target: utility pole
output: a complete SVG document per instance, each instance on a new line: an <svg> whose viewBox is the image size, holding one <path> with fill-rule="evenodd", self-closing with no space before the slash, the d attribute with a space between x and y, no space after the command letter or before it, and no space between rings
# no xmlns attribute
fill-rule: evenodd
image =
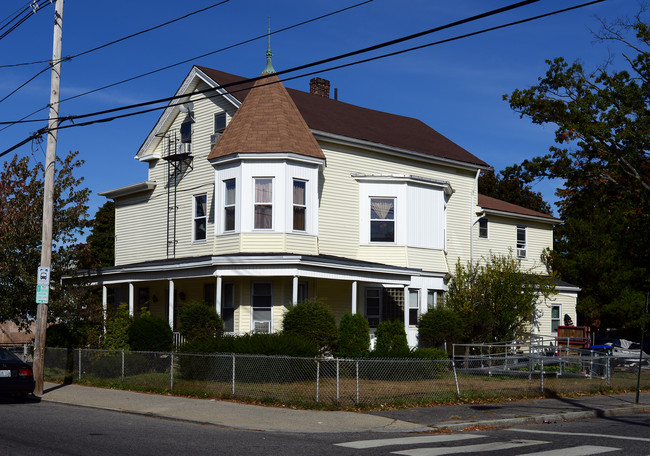
<svg viewBox="0 0 650 456"><path fill-rule="evenodd" d="M35 395L43 395L44 367L44 358L48 312L48 304L52 245L54 182L57 140L58 115L60 91L60 75L61 63L63 0L56 0L54 25L50 104L45 169L42 232L41 266L38 273L39 284L37 290L37 313L33 369L35 381Z"/></svg>

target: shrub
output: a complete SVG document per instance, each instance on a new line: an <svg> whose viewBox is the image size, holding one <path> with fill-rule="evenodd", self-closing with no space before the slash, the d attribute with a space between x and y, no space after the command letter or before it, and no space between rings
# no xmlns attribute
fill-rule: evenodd
<svg viewBox="0 0 650 456"><path fill-rule="evenodd" d="M128 340L128 330L133 320L129 313L127 303L122 303L114 311L108 313L106 321L106 330L103 342L103 348L110 350L129 350L130 348Z"/></svg>
<svg viewBox="0 0 650 456"><path fill-rule="evenodd" d="M319 355L319 351L311 339L299 335L283 333L264 334L260 333L253 333L236 336L226 336L210 339L203 339L187 342L181 346L180 351L187 353L228 353L287 356L304 357L315 357Z"/></svg>
<svg viewBox="0 0 650 456"><path fill-rule="evenodd" d="M419 348L412 351L409 355L410 358L421 359L444 360L450 359L448 353L443 350L440 350L436 348Z"/></svg>
<svg viewBox="0 0 650 456"><path fill-rule="evenodd" d="M464 334L464 324L462 319L457 312L450 309L442 308L434 308L423 314L420 319L418 329L418 346L421 348L440 348L447 340L448 344L461 342Z"/></svg>
<svg viewBox="0 0 650 456"><path fill-rule="evenodd" d="M284 316L283 321L283 333L288 334L302 336L312 340L321 350L330 350L335 347L338 337L338 333L334 317L328 307L324 304L316 300L308 300L298 304L290 309Z"/></svg>
<svg viewBox="0 0 650 456"><path fill-rule="evenodd" d="M73 348L83 346L83 335L71 328L66 323L57 323L57 324L49 326L46 333L46 346L54 348Z"/></svg>
<svg viewBox="0 0 650 456"><path fill-rule="evenodd" d="M205 339L209 339L220 336L223 332L223 321L214 308L199 302L190 302L182 307L179 316L178 327L179 331L188 341Z"/></svg>
<svg viewBox="0 0 650 456"><path fill-rule="evenodd" d="M161 318L145 313L133 320L128 329L128 342L132 350L139 351L171 351L173 344L173 333L167 321Z"/></svg>
<svg viewBox="0 0 650 456"><path fill-rule="evenodd" d="M375 332L376 341L375 348L373 352L373 357L407 357L410 351L408 345L407 338L403 323L397 320L391 321L384 321L379 324Z"/></svg>
<svg viewBox="0 0 650 456"><path fill-rule="evenodd" d="M339 326L339 336L337 356L347 358L359 358L368 356L370 345L369 324L367 319L362 314L345 314L341 319Z"/></svg>

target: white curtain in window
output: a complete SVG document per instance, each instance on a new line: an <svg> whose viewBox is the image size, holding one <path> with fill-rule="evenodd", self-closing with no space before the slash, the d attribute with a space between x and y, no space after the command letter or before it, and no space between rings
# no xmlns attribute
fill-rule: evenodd
<svg viewBox="0 0 650 456"><path fill-rule="evenodd" d="M231 205L235 204L236 193L236 189L235 180L229 180L225 182L225 204L227 205Z"/></svg>
<svg viewBox="0 0 650 456"><path fill-rule="evenodd" d="M387 219L389 214L393 208L394 204L394 200L388 199L371 199L371 210L378 216L373 218L371 213L371 218ZM390 218L393 219L393 217Z"/></svg>
<svg viewBox="0 0 650 456"><path fill-rule="evenodd" d="M293 190L293 203L299 205L305 205L305 182L299 181L294 181Z"/></svg>
<svg viewBox="0 0 650 456"><path fill-rule="evenodd" d="M255 179L255 203L272 203L272 179Z"/></svg>

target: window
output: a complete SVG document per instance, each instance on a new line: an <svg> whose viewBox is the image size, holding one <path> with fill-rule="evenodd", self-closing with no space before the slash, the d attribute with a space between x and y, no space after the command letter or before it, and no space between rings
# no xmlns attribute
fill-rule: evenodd
<svg viewBox="0 0 650 456"><path fill-rule="evenodd" d="M222 286L221 311L221 315L224 325L224 332L234 332L234 313L235 291L234 283L223 283Z"/></svg>
<svg viewBox="0 0 650 456"><path fill-rule="evenodd" d="M225 181L224 182L224 231L234 231L236 226L236 179L230 179Z"/></svg>
<svg viewBox="0 0 650 456"><path fill-rule="evenodd" d="M408 326L417 326L418 324L420 314L419 305L419 290L415 289L409 289L408 322Z"/></svg>
<svg viewBox="0 0 650 456"><path fill-rule="evenodd" d="M298 292L297 301L299 302L303 302L307 300L308 298L308 282L307 282L302 281L298 283Z"/></svg>
<svg viewBox="0 0 650 456"><path fill-rule="evenodd" d="M301 180L293 179L293 231L306 231L306 182Z"/></svg>
<svg viewBox="0 0 650 456"><path fill-rule="evenodd" d="M192 143L192 126L193 122L192 117L192 113L188 113L185 118L181 124L180 129L181 139L181 143Z"/></svg>
<svg viewBox="0 0 650 456"><path fill-rule="evenodd" d="M381 288L368 288L365 293L366 293L365 305L366 317L368 320L370 328L376 328L380 321L381 310L382 290Z"/></svg>
<svg viewBox="0 0 650 456"><path fill-rule="evenodd" d="M207 233L207 198L206 194L194 196L194 212L193 216L194 230L193 229L194 237L194 241L205 241Z"/></svg>
<svg viewBox="0 0 650 456"><path fill-rule="evenodd" d="M255 332L270 333L272 329L272 282L253 282L251 296L252 318L252 330Z"/></svg>
<svg viewBox="0 0 650 456"><path fill-rule="evenodd" d="M222 112L214 114L214 133L221 133L225 130L226 126L226 113Z"/></svg>
<svg viewBox="0 0 650 456"><path fill-rule="evenodd" d="M480 219L479 220L479 238L488 238L488 219L484 217Z"/></svg>
<svg viewBox="0 0 650 456"><path fill-rule="evenodd" d="M146 309L149 304L150 295L150 291L149 287L137 287L137 299L136 316L144 309Z"/></svg>
<svg viewBox="0 0 650 456"><path fill-rule="evenodd" d="M526 226L517 226L517 243L516 241L517 257L520 258L526 258L526 253L527 248L526 243Z"/></svg>
<svg viewBox="0 0 650 456"><path fill-rule="evenodd" d="M395 227L394 216L395 198L371 198L370 209L370 242L394 242Z"/></svg>
<svg viewBox="0 0 650 456"><path fill-rule="evenodd" d="M273 178L254 178L255 186L254 222L254 229L272 229L272 212L273 207L272 202L272 196Z"/></svg>
<svg viewBox="0 0 650 456"><path fill-rule="evenodd" d="M560 322L561 306L557 305L553 305L551 308L551 330L553 333L557 333Z"/></svg>

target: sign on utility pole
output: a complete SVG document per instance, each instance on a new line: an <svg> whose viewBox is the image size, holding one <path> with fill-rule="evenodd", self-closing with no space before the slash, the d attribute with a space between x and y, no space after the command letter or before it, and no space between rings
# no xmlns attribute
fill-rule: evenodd
<svg viewBox="0 0 650 456"><path fill-rule="evenodd" d="M55 11L51 81L51 89L45 169L43 212L41 266L38 271L37 300L37 314L35 338L35 346L33 367L35 383L34 394L43 395L44 367L44 356L47 324L51 258L52 254L52 239L54 184L57 136L61 64L62 30L63 0L56 0Z"/></svg>

